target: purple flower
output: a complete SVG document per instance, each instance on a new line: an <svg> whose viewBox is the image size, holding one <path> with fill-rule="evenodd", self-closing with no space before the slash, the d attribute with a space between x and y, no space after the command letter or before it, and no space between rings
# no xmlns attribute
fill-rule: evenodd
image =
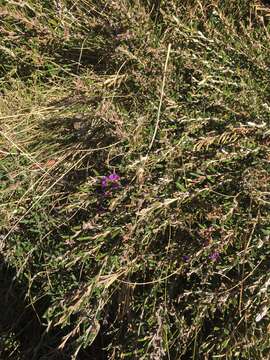
<svg viewBox="0 0 270 360"><path fill-rule="evenodd" d="M120 180L120 176L118 174L114 173L112 174L111 174L106 178L109 180L113 182L116 182Z"/></svg>
<svg viewBox="0 0 270 360"><path fill-rule="evenodd" d="M101 186L104 193L108 187L109 188L115 189L119 188L120 184L119 185L120 177L118 174L114 173L111 174L107 176L103 176L101 180Z"/></svg>
<svg viewBox="0 0 270 360"><path fill-rule="evenodd" d="M103 176L101 182L102 189L106 189L107 185L107 177L105 176Z"/></svg>
<svg viewBox="0 0 270 360"><path fill-rule="evenodd" d="M190 258L188 255L184 255L182 258L182 259L184 262L188 262Z"/></svg>
<svg viewBox="0 0 270 360"><path fill-rule="evenodd" d="M209 257L210 259L214 261L218 261L220 258L220 253L218 251L214 251Z"/></svg>

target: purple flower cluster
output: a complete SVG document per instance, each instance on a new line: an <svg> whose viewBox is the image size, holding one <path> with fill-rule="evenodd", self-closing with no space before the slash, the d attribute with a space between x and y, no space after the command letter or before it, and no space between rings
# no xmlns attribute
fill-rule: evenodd
<svg viewBox="0 0 270 360"><path fill-rule="evenodd" d="M190 258L188 255L184 255L183 257L182 255L182 259L184 262L188 262Z"/></svg>
<svg viewBox="0 0 270 360"><path fill-rule="evenodd" d="M214 251L209 257L210 259L214 261L218 261L220 258L220 253L218 251Z"/></svg>
<svg viewBox="0 0 270 360"><path fill-rule="evenodd" d="M103 176L101 180L101 187L103 192L105 193L109 190L114 189L118 189L120 186L120 177L118 174L114 173L111 174L107 176Z"/></svg>

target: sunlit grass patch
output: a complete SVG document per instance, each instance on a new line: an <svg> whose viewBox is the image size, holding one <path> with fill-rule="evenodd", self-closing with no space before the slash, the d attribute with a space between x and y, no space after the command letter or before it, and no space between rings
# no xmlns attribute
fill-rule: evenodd
<svg viewBox="0 0 270 360"><path fill-rule="evenodd" d="M41 321L35 348L29 345L27 354L20 333L3 329L5 341L23 354L38 358L76 357L82 359L95 355L112 359L182 359L221 358L266 359L269 348L269 318L268 314L269 258L269 28L267 3L255 1L163 1L157 6L151 1L123 1L116 2L26 2L21 5L6 1L1 15L1 37L4 42L1 48L0 149L0 250L4 261L15 270L13 283L23 286L26 301Z"/></svg>

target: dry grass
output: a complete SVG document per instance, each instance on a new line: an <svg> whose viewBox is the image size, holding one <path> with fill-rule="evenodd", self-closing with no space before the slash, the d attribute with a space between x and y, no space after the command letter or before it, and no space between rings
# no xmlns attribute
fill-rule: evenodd
<svg viewBox="0 0 270 360"><path fill-rule="evenodd" d="M0 317L0 356L9 359L217 359L266 359L269 351L269 220L269 8L266 1L162 1L158 2L121 0L109 2L105 1L14 2L5 1L0 13L1 24L0 71L2 88L0 102L0 195L1 267L3 308L16 308L13 322ZM110 174L119 174L120 181L103 179ZM27 327L23 329L20 314ZM9 300L18 297L18 304ZM32 322L35 333L30 332Z"/></svg>

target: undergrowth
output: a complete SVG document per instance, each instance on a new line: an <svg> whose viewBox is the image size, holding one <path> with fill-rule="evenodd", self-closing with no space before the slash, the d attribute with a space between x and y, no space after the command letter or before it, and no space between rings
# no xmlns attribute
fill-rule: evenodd
<svg viewBox="0 0 270 360"><path fill-rule="evenodd" d="M269 190L269 129L270 97L269 72L270 8L267 1L236 0L98 1L90 0L3 2L0 10L0 66L1 86L0 109L0 232L1 277L0 358L9 359L267 359L269 354L269 257L270 253Z"/></svg>

